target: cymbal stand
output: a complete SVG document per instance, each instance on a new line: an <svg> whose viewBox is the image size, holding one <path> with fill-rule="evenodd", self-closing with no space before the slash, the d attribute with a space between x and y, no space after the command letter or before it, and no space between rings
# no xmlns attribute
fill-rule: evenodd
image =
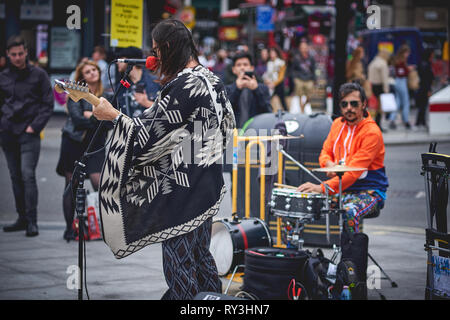
<svg viewBox="0 0 450 320"><path fill-rule="evenodd" d="M338 263L337 259L341 252L341 248L340 245L342 236L343 228L343 215L346 211L343 209L342 196L342 177L344 174L344 172L337 172L336 175L338 176L339 180L339 184L338 205L339 203L338 209L330 209L330 213L338 214L339 216L339 245L334 244L333 247L333 251L334 251L333 255L331 259L336 265Z"/></svg>
<svg viewBox="0 0 450 320"><path fill-rule="evenodd" d="M278 144L277 149L280 152L290 160L293 162L303 170L307 173L318 182L320 183L318 184L323 184L323 181L321 180L316 176L308 169L286 152L283 148L281 144ZM332 188L325 184L324 183L325 188L330 190L333 192L335 192Z"/></svg>

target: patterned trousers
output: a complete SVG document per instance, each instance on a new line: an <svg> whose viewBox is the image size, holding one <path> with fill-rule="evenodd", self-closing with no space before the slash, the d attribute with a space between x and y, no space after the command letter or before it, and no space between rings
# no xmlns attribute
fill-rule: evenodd
<svg viewBox="0 0 450 320"><path fill-rule="evenodd" d="M186 234L172 238L163 242L162 241L163 264L164 275L169 288L163 296L161 300L192 300L198 293L207 291L221 293L222 291L222 284L219 278L217 268L213 257L209 250L211 237L212 219L211 217L200 226L194 230Z"/></svg>
<svg viewBox="0 0 450 320"><path fill-rule="evenodd" d="M374 211L380 206L383 207L384 201L376 192L372 191L360 191L358 192L344 192L343 194L342 201L344 210L346 211L344 215L344 225L345 229L351 233L360 233L360 225L361 219ZM337 196L334 196L332 201L336 201L334 205L338 205L338 200Z"/></svg>

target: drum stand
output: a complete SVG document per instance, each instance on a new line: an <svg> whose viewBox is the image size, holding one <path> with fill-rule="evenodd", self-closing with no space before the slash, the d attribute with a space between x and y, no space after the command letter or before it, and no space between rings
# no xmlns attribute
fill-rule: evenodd
<svg viewBox="0 0 450 320"><path fill-rule="evenodd" d="M341 244L342 232L344 231L343 224L343 215L347 212L343 209L342 200L342 177L345 172L335 172L339 179L339 196L338 194L339 201L339 205L338 209L329 209L330 214L339 214L339 239ZM337 246L335 243L333 246L333 254L330 260L336 265L340 262L338 259L342 253L340 244ZM368 252L368 258L370 258L380 270L380 272L386 277L382 279L388 279L391 283L391 287L397 287L397 285L387 274L381 267L373 257ZM385 296L380 293L378 289L374 288L380 296L381 300L386 300ZM328 199L328 194L327 197Z"/></svg>
<svg viewBox="0 0 450 320"><path fill-rule="evenodd" d="M277 146L277 150L308 174L314 179L322 185L323 183L324 187L326 196L325 207L321 212L321 213L325 213L326 223L326 232L327 242L330 243L330 233L329 210L329 191L334 192L334 190L326 184L315 175L308 169L290 155L284 150L282 145L278 143ZM299 235L301 232L304 228L303 223L300 231L299 229ZM302 244L302 247L304 242L302 238L302 241L301 246ZM301 248L298 249L301 250Z"/></svg>

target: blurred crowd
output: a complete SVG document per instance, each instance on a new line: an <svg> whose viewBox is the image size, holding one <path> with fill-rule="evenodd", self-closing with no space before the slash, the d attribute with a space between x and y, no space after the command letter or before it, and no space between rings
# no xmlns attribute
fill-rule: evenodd
<svg viewBox="0 0 450 320"><path fill-rule="evenodd" d="M321 58L317 53L313 53L307 39L301 39L292 51L286 52L277 47L258 47L257 52L251 52L247 45L238 45L235 50L218 49L212 52L199 48L199 62L222 79L235 114L237 127L243 130L254 116L264 113L277 112L272 101L276 97L282 110L294 113L311 113L311 99L318 84L318 67L316 59ZM419 65L407 65L411 49L405 44L394 53L382 48L371 61L366 63L364 47L356 46L346 64L346 82L357 82L365 89L368 100L368 111L382 130L396 130L399 119L406 130L427 130L426 112L434 78L432 67L433 50L424 49ZM112 63L116 59L142 59L150 53L135 47L122 48L113 54L109 53L101 46L96 46L90 57L82 57L70 76L71 80L84 83L92 94L108 99L126 115L136 117L152 106L161 88L157 76L141 65L131 65L122 62ZM100 123L93 117L91 105L82 99L76 102L65 96L65 104L68 117L62 129L60 155L56 170L59 175L65 177L66 191L62 202L67 226L64 237L68 241L75 239L73 189L69 188L74 170L74 163L83 156ZM53 101L57 96L51 97L51 85L45 72L27 59L27 46L21 37L13 37L8 42L7 54L11 63L9 69L5 58L0 58L0 79L4 83L1 87L5 100L20 102L25 91L8 92L10 81L22 81L24 86L36 86L36 90L44 91L38 96L49 96L49 101L45 105L46 117L41 123L46 123L53 109ZM99 150L87 159L86 173L95 191L98 190L100 174L105 157L104 147L110 125L102 127L90 151ZM35 155L39 154L40 147L39 136L43 125L29 126L22 139L13 145L9 151L3 143L6 155L19 153L14 148L30 142L35 144ZM6 124L14 118L14 127L19 123L27 124L31 121L19 110L26 107L24 103L11 107L6 103L3 111ZM11 231L20 229L27 225L19 214L19 220L7 229ZM418 110L414 124L410 124L410 111L413 100ZM395 107L388 110L384 101L387 94L395 103ZM11 155L9 163L12 171L17 161ZM20 119L9 117L9 113L20 115ZM27 234L37 235L36 227ZM32 207L31 217L35 216L36 207ZM34 181L30 192L36 194ZM382 126L382 120L387 121L388 127ZM3 123L3 132L10 129ZM117 98L112 101L114 92ZM3 141L12 140L4 137ZM298 102L294 109L294 101Z"/></svg>

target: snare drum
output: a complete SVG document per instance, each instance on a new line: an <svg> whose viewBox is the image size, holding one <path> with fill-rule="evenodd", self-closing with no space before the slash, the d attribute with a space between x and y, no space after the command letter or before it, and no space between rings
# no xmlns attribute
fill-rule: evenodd
<svg viewBox="0 0 450 320"><path fill-rule="evenodd" d="M264 221L258 218L249 218L247 219L241 219L236 221L232 220L224 219L213 222L212 227L212 234L210 248L211 253L215 260L219 275L222 276L226 275L234 269L238 265L244 264L245 250L249 248L258 247L272 247L272 240L268 226Z"/></svg>
<svg viewBox="0 0 450 320"><path fill-rule="evenodd" d="M284 216L294 218L319 219L321 216L321 212L324 208L326 203L326 196L318 193L305 193L297 191L293 189L283 188L273 188L272 193L271 200L269 204L275 214L279 216Z"/></svg>

